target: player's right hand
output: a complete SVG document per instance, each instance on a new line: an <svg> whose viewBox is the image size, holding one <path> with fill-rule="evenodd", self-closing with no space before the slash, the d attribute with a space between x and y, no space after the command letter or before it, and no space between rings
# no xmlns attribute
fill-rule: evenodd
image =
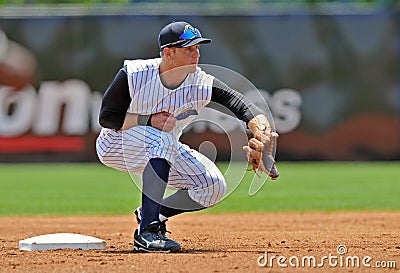
<svg viewBox="0 0 400 273"><path fill-rule="evenodd" d="M177 121L175 117L170 113L164 111L162 112L156 113L151 115L151 126L155 128L165 132L169 132L172 131Z"/></svg>

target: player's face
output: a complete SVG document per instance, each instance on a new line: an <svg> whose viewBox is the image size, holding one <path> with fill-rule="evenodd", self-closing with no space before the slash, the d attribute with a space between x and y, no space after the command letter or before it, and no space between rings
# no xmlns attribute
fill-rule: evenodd
<svg viewBox="0 0 400 273"><path fill-rule="evenodd" d="M199 51L200 45L189 46L191 47L181 48L174 48L174 52L172 60L175 67L180 67L185 66L185 72L187 66L187 73L191 73L195 72L198 62L199 64L200 53Z"/></svg>

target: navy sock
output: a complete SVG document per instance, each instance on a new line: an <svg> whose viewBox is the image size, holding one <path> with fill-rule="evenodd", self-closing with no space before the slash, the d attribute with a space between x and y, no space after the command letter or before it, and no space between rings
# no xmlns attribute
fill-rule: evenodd
<svg viewBox="0 0 400 273"><path fill-rule="evenodd" d="M160 209L160 213L164 216L168 218L182 213L201 210L207 208L190 198L187 190L178 190L177 192L169 196L162 201L162 205Z"/></svg>
<svg viewBox="0 0 400 273"><path fill-rule="evenodd" d="M181 209L173 208L162 206L160 211L160 215L161 214L167 218L177 215L182 213L189 212L197 211L205 209L206 207L199 208L195 209L185 210Z"/></svg>
<svg viewBox="0 0 400 273"><path fill-rule="evenodd" d="M165 159L159 158L154 158L149 161L144 170L142 178L143 183L142 192L142 218L140 226L140 233L145 228L151 223L155 221L159 221L159 216L161 204L166 188L170 169L170 165Z"/></svg>

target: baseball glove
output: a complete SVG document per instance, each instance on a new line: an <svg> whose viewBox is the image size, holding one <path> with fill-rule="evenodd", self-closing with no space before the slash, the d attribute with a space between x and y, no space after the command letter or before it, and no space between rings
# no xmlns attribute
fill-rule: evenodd
<svg viewBox="0 0 400 273"><path fill-rule="evenodd" d="M273 132L266 117L262 115L258 115L253 119L249 122L248 127L253 132L254 137L249 139L248 146L244 146L243 150L247 152L248 161L252 166L247 170L252 170L257 173L260 172L265 173L274 180L278 178L279 175L273 155L276 148L278 135L276 132Z"/></svg>

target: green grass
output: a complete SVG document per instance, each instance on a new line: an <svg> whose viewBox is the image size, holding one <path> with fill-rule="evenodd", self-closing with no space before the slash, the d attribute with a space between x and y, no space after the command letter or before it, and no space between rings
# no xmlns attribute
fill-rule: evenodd
<svg viewBox="0 0 400 273"><path fill-rule="evenodd" d="M400 210L400 162L352 163L348 162L338 163L321 162L317 163L302 163L282 162L278 164L281 175L277 181L269 181L253 196L249 196L249 189L253 174L249 171L237 188L218 205L205 211L214 213L227 212L308 211L365 210ZM62 215L129 214L140 202L140 192L131 180L129 174L116 171L98 164L1 164L0 169L1 176L0 187L0 215ZM233 170L239 178L243 172L242 166L234 166ZM222 170L226 169L227 165L223 163L218 163Z"/></svg>
<svg viewBox="0 0 400 273"><path fill-rule="evenodd" d="M268 180L266 184L252 197L248 196L249 183L244 180L233 194L221 202L219 206L212 209L213 212L227 212L231 211L238 212L252 211L256 212L269 211L326 211L349 210L400 210L400 162L356 163L352 162L334 163L330 162L306 163L295 163L283 162L278 164L281 175L277 181Z"/></svg>
<svg viewBox="0 0 400 273"><path fill-rule="evenodd" d="M120 214L129 213L138 203L139 193L130 179L129 174L116 171L97 164L49 164L45 165L39 164L23 164L19 165L0 165L1 180L0 205L0 215L58 215L91 214Z"/></svg>

